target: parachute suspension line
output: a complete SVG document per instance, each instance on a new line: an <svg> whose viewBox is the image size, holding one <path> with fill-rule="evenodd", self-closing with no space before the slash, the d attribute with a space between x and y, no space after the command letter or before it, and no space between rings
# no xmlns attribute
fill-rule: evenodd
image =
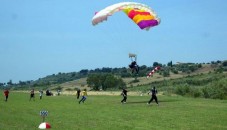
<svg viewBox="0 0 227 130"><path fill-rule="evenodd" d="M137 61L137 55L135 54L129 53L129 58L131 58L132 63L133 61Z"/></svg>

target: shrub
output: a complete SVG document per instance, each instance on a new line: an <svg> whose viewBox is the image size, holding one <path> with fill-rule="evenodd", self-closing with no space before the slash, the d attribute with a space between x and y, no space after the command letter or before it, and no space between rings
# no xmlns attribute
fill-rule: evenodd
<svg viewBox="0 0 227 130"><path fill-rule="evenodd" d="M174 70L171 71L175 74L178 74L178 71L174 69Z"/></svg>
<svg viewBox="0 0 227 130"><path fill-rule="evenodd" d="M68 88L64 90L68 91L73 91L73 89L71 88Z"/></svg>
<svg viewBox="0 0 227 130"><path fill-rule="evenodd" d="M225 66L227 66L227 61L223 61L222 65Z"/></svg>
<svg viewBox="0 0 227 130"><path fill-rule="evenodd" d="M131 81L130 84L132 83L136 83L140 81L137 79L135 79Z"/></svg>
<svg viewBox="0 0 227 130"><path fill-rule="evenodd" d="M184 96L185 95L190 92L190 87L186 84L182 85L181 87L181 85L176 87L175 92L176 94Z"/></svg>
<svg viewBox="0 0 227 130"><path fill-rule="evenodd" d="M163 71L162 75L164 76L162 77L169 77L170 75L169 71Z"/></svg>
<svg viewBox="0 0 227 130"><path fill-rule="evenodd" d="M60 90L64 89L60 86L57 86L57 87L52 90Z"/></svg>
<svg viewBox="0 0 227 130"><path fill-rule="evenodd" d="M227 97L227 80L224 78L219 81L215 81L212 83L206 86L202 89L203 95L206 98L221 99L226 99Z"/></svg>
<svg viewBox="0 0 227 130"><path fill-rule="evenodd" d="M194 88L192 89L191 90L191 96L195 97L196 98L203 96L202 95L202 91L198 88Z"/></svg>

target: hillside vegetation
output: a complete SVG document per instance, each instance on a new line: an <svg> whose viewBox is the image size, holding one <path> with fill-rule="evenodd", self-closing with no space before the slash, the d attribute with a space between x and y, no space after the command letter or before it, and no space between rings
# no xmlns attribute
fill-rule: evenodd
<svg viewBox="0 0 227 130"><path fill-rule="evenodd" d="M64 73L53 74L39 79L35 81L21 81L17 84L13 84L12 81L7 83L7 85L2 84L2 86L11 88L13 90L27 90L31 88L35 88L37 90L44 89L49 89L54 91L59 89L63 91L75 91L78 89L98 90L115 91L119 91L121 88L126 87L131 91L136 91L142 93L146 93L152 86L156 86L163 94L176 94L186 96L200 97L211 98L226 99L227 95L227 61L215 61L217 62L205 63L179 63L173 65L171 61L167 65L163 65L157 62L154 62L153 67L148 67L144 65L140 67L140 71L138 75L134 74L131 74L130 70L126 68L106 68L91 70L87 70L85 69L78 72ZM148 78L145 76L156 66L161 66L161 69Z"/></svg>

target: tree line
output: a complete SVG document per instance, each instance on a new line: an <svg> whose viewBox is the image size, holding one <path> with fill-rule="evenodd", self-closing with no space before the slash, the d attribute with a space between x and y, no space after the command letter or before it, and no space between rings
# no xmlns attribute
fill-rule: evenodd
<svg viewBox="0 0 227 130"><path fill-rule="evenodd" d="M104 68L97 68L93 70L83 69L78 72L76 72L64 73L60 72L56 74L49 75L43 78L39 78L38 80L32 81L34 80L24 81L19 81L19 83L15 83L14 84L12 80L8 80L10 81L6 83L0 83L0 88L9 87L20 88L35 87L44 86L48 86L54 84L59 84L75 80L82 78L87 77L90 79L92 77L97 77L101 78L100 81L111 82L116 80L120 80L120 78L133 77L142 77L146 76L149 72L157 66L159 66L162 68L157 72L164 77L166 77L170 76L170 73L178 74L180 72L189 74L197 70L202 67L202 65L206 64L210 64L211 65L216 66L217 70L215 71L221 71L219 72L227 71L227 61L221 61L217 60L219 61L213 61L209 63L185 63L173 64L172 61L171 61L166 64L162 64L158 62L154 62L152 66L141 65L140 68L138 75L131 74L131 73L130 69L126 67L116 68L102 67ZM106 89L106 85L103 83L98 83L102 85L89 84L90 82L88 79L88 84L94 87L94 89L101 89L99 88L100 86L104 87L102 89ZM117 85L113 85L109 83L110 88L113 86L119 86ZM106 81L102 79L105 77ZM123 86L122 83L121 86Z"/></svg>

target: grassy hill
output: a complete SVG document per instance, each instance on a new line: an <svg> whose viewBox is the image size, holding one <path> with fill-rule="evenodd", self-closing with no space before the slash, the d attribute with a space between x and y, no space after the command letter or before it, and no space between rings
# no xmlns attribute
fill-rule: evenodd
<svg viewBox="0 0 227 130"><path fill-rule="evenodd" d="M180 72L176 74L171 72L169 76L168 77L164 77L159 73L155 73L152 77L148 78L144 76L145 77L132 77L122 78L123 80L126 84L129 91L134 92L133 95L139 95L147 93L152 86L156 86L162 94L169 95L176 94L184 96L195 97L201 97L219 99L227 99L227 73L225 72L220 72L216 70L218 70L218 66L205 64L202 67L191 73L188 73ZM51 89L61 88L64 92L66 94L74 94L77 88L83 89L85 88L89 90L92 89L87 86L86 81L87 78L82 78L80 79L60 84L50 86ZM120 92L113 93L115 92L98 92L103 94L104 95L118 95L119 93ZM121 91L118 89L111 89L107 91ZM99 95L96 91L95 93L91 93L94 94Z"/></svg>
<svg viewBox="0 0 227 130"><path fill-rule="evenodd" d="M176 79L184 77L190 75L195 75L203 73L204 74L209 74L207 73L212 72L217 68L209 64L205 64L199 69L194 72L193 72L189 74L181 72L177 73L179 74L170 73L170 76L168 77L164 77L158 73L156 73L152 76L154 77L147 78L146 75L142 77L137 77L138 81L139 82L133 82L135 79L135 77L128 77L122 78L125 83L126 83L127 87L138 86L150 84L153 82L158 81L168 80L172 79ZM75 88L90 88L87 85L87 81L86 83L87 78L85 77L86 78L82 78L75 80L71 81L60 84L55 85L51 86L52 89L57 87L59 86L64 90L75 90Z"/></svg>
<svg viewBox="0 0 227 130"><path fill-rule="evenodd" d="M21 82L18 84L9 84L12 90L29 90L34 87L37 90L43 89L44 90L48 89L54 92L59 89L66 93L74 93L78 88L91 90L94 88L89 88L87 83L87 79L90 75L94 74L98 75L105 74L113 75L122 79L126 86L129 91L134 91L138 93L146 93L152 86L156 86L163 94L177 94L185 96L212 98L226 99L227 97L227 61L222 62L218 61L205 64L191 63L182 63L168 66L162 65L161 69L153 74L153 76L148 78L145 76L153 69L142 65L138 75L132 75L127 68L106 68L91 70L81 70L80 72L62 73L55 74L44 77L39 79L35 81L27 82ZM109 89L107 85L107 91L120 91L120 86L116 86Z"/></svg>

